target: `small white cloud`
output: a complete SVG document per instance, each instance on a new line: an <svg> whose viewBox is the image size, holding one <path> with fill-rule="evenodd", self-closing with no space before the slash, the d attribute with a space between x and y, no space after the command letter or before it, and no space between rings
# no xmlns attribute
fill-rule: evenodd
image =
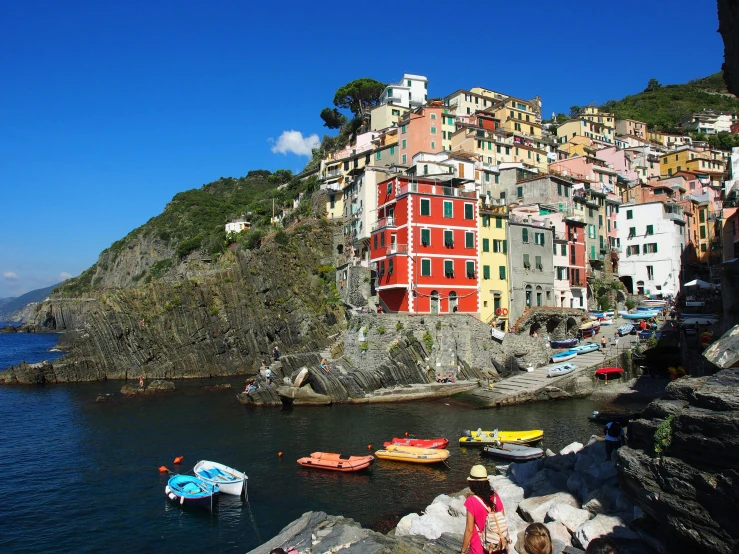
<svg viewBox="0 0 739 554"><path fill-rule="evenodd" d="M11 271L6 271L1 275L7 280L12 280L10 281L18 280L19 278L17 274Z"/></svg>
<svg viewBox="0 0 739 554"><path fill-rule="evenodd" d="M276 141L270 138L268 142L273 143L271 150L274 153L280 153L285 154L290 153L302 156L311 156L312 150L320 145L320 141L317 134L313 134L304 138L300 131L291 130L289 131L284 131Z"/></svg>
<svg viewBox="0 0 739 554"><path fill-rule="evenodd" d="M72 276L70 273L66 272L60 272L59 277L60 279L65 280L66 280L72 277Z"/></svg>

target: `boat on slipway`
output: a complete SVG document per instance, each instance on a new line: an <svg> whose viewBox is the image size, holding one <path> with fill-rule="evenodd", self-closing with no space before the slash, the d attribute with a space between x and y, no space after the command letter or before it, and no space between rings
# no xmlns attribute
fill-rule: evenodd
<svg viewBox="0 0 739 554"><path fill-rule="evenodd" d="M600 323L597 321L592 321L579 326L579 332L580 336L584 338L593 336L600 331Z"/></svg>
<svg viewBox="0 0 739 554"><path fill-rule="evenodd" d="M450 454L448 450L444 449L416 448L418 447L390 445L383 450L377 450L375 454L377 458L404 462L426 464L445 462Z"/></svg>
<svg viewBox="0 0 739 554"><path fill-rule="evenodd" d="M182 506L194 506L212 509L214 502L218 499L219 487L205 482L197 477L177 474L171 477L165 489L165 493L168 499Z"/></svg>
<svg viewBox="0 0 739 554"><path fill-rule="evenodd" d="M609 326L614 324L614 320L611 318L605 317L607 318L602 318L598 320L601 326Z"/></svg>
<svg viewBox="0 0 739 554"><path fill-rule="evenodd" d="M558 363L567 361L572 359L576 357L577 354L578 353L571 349L571 350L562 351L552 355L551 359L553 363Z"/></svg>
<svg viewBox="0 0 739 554"><path fill-rule="evenodd" d="M497 429L490 431L479 429L476 431L464 430L463 435L459 440L460 446L482 446L499 442L517 444L529 444L537 442L543 438L544 434L543 430L509 431L498 431Z"/></svg>
<svg viewBox="0 0 739 554"><path fill-rule="evenodd" d="M633 320L646 319L650 319L657 316L659 312L641 310L637 310L630 313L625 311L619 312L621 316L625 319Z"/></svg>
<svg viewBox="0 0 739 554"><path fill-rule="evenodd" d="M548 377L555 377L568 374L572 372L577 369L577 365L569 363L559 365L555 366L548 369Z"/></svg>
<svg viewBox="0 0 739 554"><path fill-rule="evenodd" d="M617 334L622 337L631 334L634 330L634 325L629 323L628 323L621 326L617 328Z"/></svg>
<svg viewBox="0 0 739 554"><path fill-rule="evenodd" d="M515 461L524 461L536 459L545 455L543 449L524 445L512 444L501 444L488 445L483 447L483 452L489 455Z"/></svg>
<svg viewBox="0 0 739 554"><path fill-rule="evenodd" d="M371 455L363 456L347 456L336 453L314 452L309 456L298 459L297 463L304 467L343 472L352 472L361 470L367 468L375 458Z"/></svg>
<svg viewBox="0 0 739 554"><path fill-rule="evenodd" d="M655 308L664 308L666 305L666 300L656 299L648 299L641 301L644 306Z"/></svg>
<svg viewBox="0 0 739 554"><path fill-rule="evenodd" d="M432 449L445 449L448 445L449 441L444 438L427 439L415 438L400 438L394 437L391 441L385 442L384 441L383 446L387 447L391 445L402 446L407 446Z"/></svg>
<svg viewBox="0 0 739 554"><path fill-rule="evenodd" d="M576 338L568 338L570 339L555 340L551 340L550 343L551 348L569 348L576 345L580 340Z"/></svg>
<svg viewBox="0 0 739 554"><path fill-rule="evenodd" d="M576 355L580 355L591 352L599 350L600 346L596 343L592 342L586 342L588 343L581 344L571 349L570 348L570 352L574 352Z"/></svg>
<svg viewBox="0 0 739 554"><path fill-rule="evenodd" d="M606 367L597 369L595 373L596 377L604 377L607 385L609 378L617 378L621 377L624 373L624 369L619 367Z"/></svg>
<svg viewBox="0 0 739 554"><path fill-rule="evenodd" d="M242 472L217 462L202 460L197 463L193 470L194 475L207 483L218 487L221 493L235 495L241 495L246 487L247 476Z"/></svg>

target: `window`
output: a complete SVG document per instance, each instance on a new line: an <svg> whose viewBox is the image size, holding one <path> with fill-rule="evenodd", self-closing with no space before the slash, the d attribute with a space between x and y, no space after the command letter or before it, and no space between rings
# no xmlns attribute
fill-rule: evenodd
<svg viewBox="0 0 739 554"><path fill-rule="evenodd" d="M381 151L377 151L376 154L376 160L380 160L381 158Z"/></svg>
<svg viewBox="0 0 739 554"><path fill-rule="evenodd" d="M454 261L452 260L445 260L444 263L444 267L445 277L451 278L454 277Z"/></svg>
<svg viewBox="0 0 739 554"><path fill-rule="evenodd" d="M540 256L535 256L535 265L536 269L543 270L542 259L542 257Z"/></svg>
<svg viewBox="0 0 739 554"><path fill-rule="evenodd" d="M523 254L523 267L526 269L530 269L530 263L529 254Z"/></svg>
<svg viewBox="0 0 739 554"><path fill-rule="evenodd" d="M435 126L431 126L430 129L430 133L431 135L435 135L437 131L437 128Z"/></svg>
<svg viewBox="0 0 739 554"><path fill-rule="evenodd" d="M595 230L595 226L592 224L588 224L588 237L592 239L594 239L596 235Z"/></svg>
<svg viewBox="0 0 739 554"><path fill-rule="evenodd" d="M633 219L633 210L627 210L627 219Z"/></svg>
<svg viewBox="0 0 739 554"><path fill-rule="evenodd" d="M629 238L632 238L636 236L636 228L634 227L630 227L629 230Z"/></svg>
<svg viewBox="0 0 739 554"><path fill-rule="evenodd" d="M406 133L407 127L406 125L402 125L401 128L401 134L405 134Z"/></svg>
<svg viewBox="0 0 739 554"><path fill-rule="evenodd" d="M657 243L649 243L644 245L644 253L657 253Z"/></svg>
<svg viewBox="0 0 739 554"><path fill-rule="evenodd" d="M590 218L594 217L594 215L593 208L588 208L588 215Z"/></svg>
<svg viewBox="0 0 739 554"><path fill-rule="evenodd" d="M646 228L646 235L653 235L654 233L653 229L653 225L647 225Z"/></svg>
<svg viewBox="0 0 739 554"><path fill-rule="evenodd" d="M431 113L430 115L430 119L432 120L436 120L437 118L436 119L436 115L435 113Z"/></svg>
<svg viewBox="0 0 739 554"><path fill-rule="evenodd" d="M557 194L560 196L562 196L562 185L561 183L557 183Z"/></svg>
<svg viewBox="0 0 739 554"><path fill-rule="evenodd" d="M475 262L473 261L466 261L466 277L472 279L476 277L475 272Z"/></svg>
<svg viewBox="0 0 739 554"><path fill-rule="evenodd" d="M445 230L444 233L444 244L446 247L450 247L450 248L454 246L453 234L453 230Z"/></svg>
<svg viewBox="0 0 739 554"><path fill-rule="evenodd" d="M489 227L490 225L490 219L489 215L483 215L482 218L482 226L485 227Z"/></svg>
<svg viewBox="0 0 739 554"><path fill-rule="evenodd" d="M391 146L390 149L390 155L394 155L395 153L395 146Z"/></svg>
<svg viewBox="0 0 739 554"><path fill-rule="evenodd" d="M465 203L464 208L464 217L466 220L470 220L474 219L474 204L469 203Z"/></svg>
<svg viewBox="0 0 739 554"><path fill-rule="evenodd" d="M701 243L701 252L706 252L707 250L707 246L704 242L702 245Z"/></svg>
<svg viewBox="0 0 739 554"><path fill-rule="evenodd" d="M700 229L700 237L701 239L705 239L706 237L706 227L704 226L700 226L699 231Z"/></svg>
<svg viewBox="0 0 739 554"><path fill-rule="evenodd" d="M378 246L378 236L376 233L373 237L373 246L374 250L377 250Z"/></svg>
<svg viewBox="0 0 739 554"><path fill-rule="evenodd" d="M394 271L394 260L393 258L389 258L388 263L388 275L392 275Z"/></svg>
<svg viewBox="0 0 739 554"><path fill-rule="evenodd" d="M423 216L429 216L430 214L430 199L421 198L420 203L420 215Z"/></svg>
<svg viewBox="0 0 739 554"><path fill-rule="evenodd" d="M633 255L639 255L640 251L640 249L639 245L632 245L627 247L627 257Z"/></svg>
<svg viewBox="0 0 739 554"><path fill-rule="evenodd" d="M489 252L489 239L485 238L483 239L482 240L482 248L483 252Z"/></svg>
<svg viewBox="0 0 739 554"><path fill-rule="evenodd" d="M498 253L502 252L502 241L494 238L493 243L493 251L494 253Z"/></svg>
<svg viewBox="0 0 739 554"><path fill-rule="evenodd" d="M431 145L430 145L432 150L435 150L436 146L435 145L435 141L431 141Z"/></svg>
<svg viewBox="0 0 739 554"><path fill-rule="evenodd" d="M542 306L542 295L541 288L537 286L536 299L537 306Z"/></svg>
<svg viewBox="0 0 739 554"><path fill-rule="evenodd" d="M474 248L474 233L472 232L466 232L465 235L465 248Z"/></svg>
<svg viewBox="0 0 739 554"><path fill-rule="evenodd" d="M421 229L421 242L422 246L429 246L430 244L430 229Z"/></svg>
<svg viewBox="0 0 739 554"><path fill-rule="evenodd" d="M400 110L394 109L392 109L391 112L392 116L400 116Z"/></svg>
<svg viewBox="0 0 739 554"><path fill-rule="evenodd" d="M561 244L561 254L562 256L566 256L567 254L567 245L565 244Z"/></svg>
<svg viewBox="0 0 739 554"><path fill-rule="evenodd" d="M505 255L507 252L507 240L503 240L502 242L503 250L502 250Z"/></svg>
<svg viewBox="0 0 739 554"><path fill-rule="evenodd" d="M388 182L387 187L386 193L387 195L391 195L392 193L393 185L392 181L390 182Z"/></svg>
<svg viewBox="0 0 739 554"><path fill-rule="evenodd" d="M380 234L380 245L381 247L385 247L385 233L383 232L381 233Z"/></svg>
<svg viewBox="0 0 739 554"><path fill-rule="evenodd" d="M401 146L402 149L406 149L407 147L407 139L402 139Z"/></svg>
<svg viewBox="0 0 739 554"><path fill-rule="evenodd" d="M506 279L506 267L504 266L499 266L499 279L504 280Z"/></svg>
<svg viewBox="0 0 739 554"><path fill-rule="evenodd" d="M523 229L522 227L522 239L524 243L528 243L529 241L528 233L528 229L524 227Z"/></svg>
<svg viewBox="0 0 739 554"><path fill-rule="evenodd" d="M421 262L421 276L431 276L431 260L429 259L422 259Z"/></svg>
<svg viewBox="0 0 739 554"><path fill-rule="evenodd" d="M406 154L402 154L402 159L401 163L404 164L408 163L407 162L407 156Z"/></svg>
<svg viewBox="0 0 739 554"><path fill-rule="evenodd" d="M483 268L483 279L486 280L490 279L490 266L486 265L484 265Z"/></svg>
<svg viewBox="0 0 739 554"><path fill-rule="evenodd" d="M647 267L646 265L647 275L647 279L649 280L653 280L654 278L654 270L653 266L649 265Z"/></svg>
<svg viewBox="0 0 739 554"><path fill-rule="evenodd" d="M599 214L599 228L602 228L603 226L603 216Z"/></svg>
<svg viewBox="0 0 739 554"><path fill-rule="evenodd" d="M517 189L517 197L519 198L523 198L523 188L522 186L518 186Z"/></svg>
<svg viewBox="0 0 739 554"><path fill-rule="evenodd" d="M496 222L495 227L498 228L502 228L502 219L500 218L496 218Z"/></svg>
<svg viewBox="0 0 739 554"><path fill-rule="evenodd" d="M564 189L564 193L565 197L569 197L569 192L570 190L568 185L565 185Z"/></svg>
<svg viewBox="0 0 739 554"><path fill-rule="evenodd" d="M545 234L543 233L536 233L535 231L535 244L543 246L545 245Z"/></svg>
<svg viewBox="0 0 739 554"><path fill-rule="evenodd" d="M702 209L700 210L699 211L699 221L700 223L704 223L706 218L705 217L705 211L706 210Z"/></svg>
<svg viewBox="0 0 739 554"><path fill-rule="evenodd" d="M446 218L452 218L453 216L453 202L451 201L444 201L443 208L443 217Z"/></svg>

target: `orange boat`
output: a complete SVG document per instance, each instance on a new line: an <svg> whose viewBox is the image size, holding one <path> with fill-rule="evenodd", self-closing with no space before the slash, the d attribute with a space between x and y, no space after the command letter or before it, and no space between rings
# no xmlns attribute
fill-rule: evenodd
<svg viewBox="0 0 739 554"><path fill-rule="evenodd" d="M374 459L373 455L361 456L346 456L336 453L314 452L309 457L299 458L296 462L305 467L347 472L358 471L366 468L371 464Z"/></svg>

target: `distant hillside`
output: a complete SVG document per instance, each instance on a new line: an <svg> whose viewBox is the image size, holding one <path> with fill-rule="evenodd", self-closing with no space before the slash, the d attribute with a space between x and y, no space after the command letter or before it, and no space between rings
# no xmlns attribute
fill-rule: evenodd
<svg viewBox="0 0 739 554"><path fill-rule="evenodd" d="M645 90L637 94L627 96L620 100L612 100L603 104L601 108L616 115L616 119L635 119L662 130L673 130L681 118L687 114L705 109L728 111L739 111L739 100L727 91L723 80L723 76L721 72L679 85L661 85L655 80L650 80Z"/></svg>
<svg viewBox="0 0 739 554"><path fill-rule="evenodd" d="M34 290L15 298L7 298L0 300L0 320L8 320L14 312L20 310L28 304L32 302L38 302L43 300L49 296L53 289L59 286L59 283L45 288Z"/></svg>

